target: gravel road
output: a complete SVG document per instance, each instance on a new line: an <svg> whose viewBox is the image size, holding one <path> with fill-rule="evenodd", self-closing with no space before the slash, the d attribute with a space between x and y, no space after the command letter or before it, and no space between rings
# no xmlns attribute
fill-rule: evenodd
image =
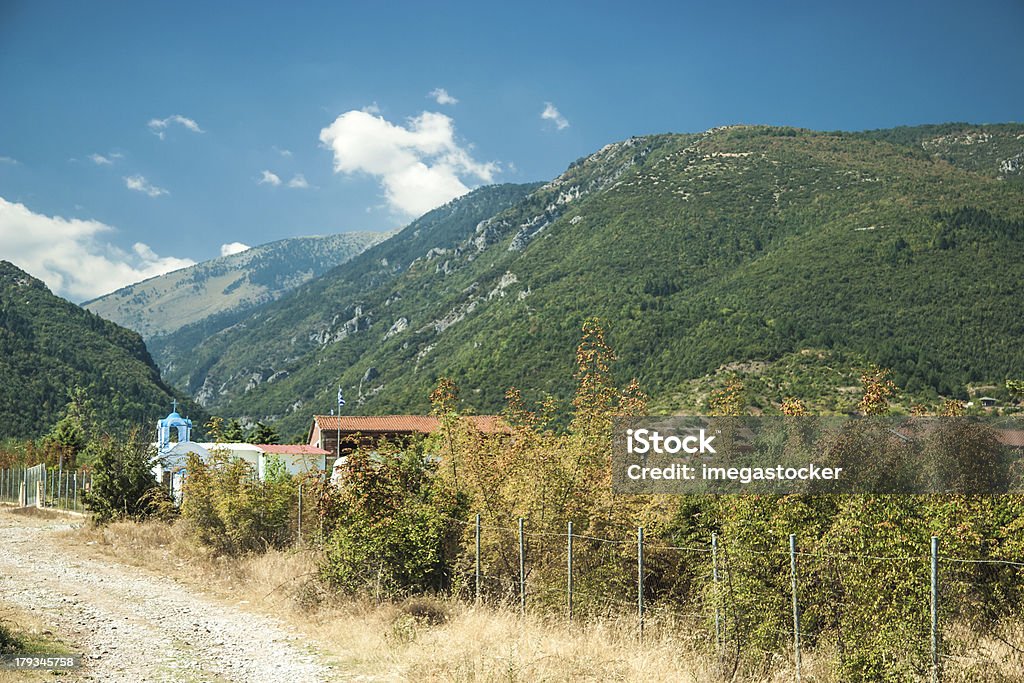
<svg viewBox="0 0 1024 683"><path fill-rule="evenodd" d="M34 613L60 631L86 656L86 666L61 680L94 681L183 681L310 682L331 680L332 672L311 646L284 623L195 592L175 580L114 562L68 555L67 546L53 536L72 527L71 523L20 516L0 507L0 601L9 602Z"/></svg>

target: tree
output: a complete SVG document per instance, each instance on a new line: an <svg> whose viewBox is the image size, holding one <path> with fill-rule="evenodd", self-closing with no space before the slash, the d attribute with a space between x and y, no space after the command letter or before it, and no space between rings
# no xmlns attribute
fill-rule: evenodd
<svg viewBox="0 0 1024 683"><path fill-rule="evenodd" d="M171 504L163 489L159 487L153 472L156 461L156 455L152 448L141 436L139 430L135 428L123 440L104 435L96 443L96 457L91 489L85 497L86 506L94 512L96 523L103 523L122 518L137 519L166 512Z"/></svg>
<svg viewBox="0 0 1024 683"><path fill-rule="evenodd" d="M238 419L232 419L224 430L222 435L225 442L234 443L241 442L245 439L243 428ZM271 442L261 442L264 443L273 443Z"/></svg>
<svg viewBox="0 0 1024 683"><path fill-rule="evenodd" d="M863 388L863 395L858 407L862 414L866 416L886 415L889 411L889 399L896 395L896 386L889 378L889 371L872 364L861 376L860 380Z"/></svg>
<svg viewBox="0 0 1024 683"><path fill-rule="evenodd" d="M259 420L251 433L250 432L248 442L258 444L277 444L280 439L278 432L273 427L266 424Z"/></svg>
<svg viewBox="0 0 1024 683"><path fill-rule="evenodd" d="M63 410L63 414L51 431L43 438L44 447L52 453L56 452L59 462L59 469L62 470L65 463L73 464L79 454L85 450L89 442L88 434L93 425L95 413L92 402L84 388L77 385L67 392L68 401Z"/></svg>

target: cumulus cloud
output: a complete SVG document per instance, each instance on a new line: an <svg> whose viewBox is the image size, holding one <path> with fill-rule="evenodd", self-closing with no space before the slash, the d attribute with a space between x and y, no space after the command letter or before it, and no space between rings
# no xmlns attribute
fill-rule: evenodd
<svg viewBox="0 0 1024 683"><path fill-rule="evenodd" d="M268 170L263 170L261 178L257 182L257 184L268 184L274 186L279 186L282 182L279 176Z"/></svg>
<svg viewBox="0 0 1024 683"><path fill-rule="evenodd" d="M436 88L426 95L432 98L440 105L453 105L457 104L459 100L449 94L445 88Z"/></svg>
<svg viewBox="0 0 1024 683"><path fill-rule="evenodd" d="M250 246L240 242L233 242L222 244L220 248L220 253L222 257L227 256L245 251L251 248Z"/></svg>
<svg viewBox="0 0 1024 683"><path fill-rule="evenodd" d="M174 114L163 119L152 118L147 124L150 130L162 140L165 138L166 129L172 124L178 124L190 131L196 133L202 133L206 131L203 131L195 120L178 114Z"/></svg>
<svg viewBox="0 0 1024 683"><path fill-rule="evenodd" d="M562 130L569 127L570 123L559 111L555 105L550 102L545 102L545 107L540 116L544 120L548 120L553 121L558 130Z"/></svg>
<svg viewBox="0 0 1024 683"><path fill-rule="evenodd" d="M190 259L158 256L146 243L135 243L130 253L104 240L103 236L115 232L115 228L95 220L70 219L34 213L23 204L10 202L0 196L0 251L6 259L44 282L57 294L78 301L94 298L130 284L194 264Z"/></svg>
<svg viewBox="0 0 1024 683"><path fill-rule="evenodd" d="M151 197L156 197L169 194L166 189L153 185L147 181L145 177L141 175L135 175L131 176L125 176L123 179L127 188L136 191L146 194Z"/></svg>
<svg viewBox="0 0 1024 683"><path fill-rule="evenodd" d="M303 174L297 173L291 178L287 184L288 188L305 189L311 187Z"/></svg>
<svg viewBox="0 0 1024 683"><path fill-rule="evenodd" d="M464 181L490 183L500 168L496 162L478 162L472 158L468 148L457 143L452 119L440 113L425 112L408 120L407 126L397 125L366 111L354 110L338 116L332 124L320 131L320 141L334 153L334 172L348 174L365 173L376 177L381 184L386 199L391 209L410 217L421 215L469 191Z"/></svg>

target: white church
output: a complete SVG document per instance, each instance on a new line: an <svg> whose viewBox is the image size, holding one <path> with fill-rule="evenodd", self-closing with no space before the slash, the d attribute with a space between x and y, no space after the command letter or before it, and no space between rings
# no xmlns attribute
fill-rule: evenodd
<svg viewBox="0 0 1024 683"><path fill-rule="evenodd" d="M241 459L250 464L259 479L263 479L271 462L280 462L290 475L302 475L312 471L323 471L330 453L320 448L306 444L291 444L287 445L209 442L195 442L191 440L193 425L191 420L179 415L176 400L172 405L172 412L157 423L157 438L154 444L158 458L154 468L154 474L159 482L170 490L175 500L180 501L182 483L187 475L186 465L189 454L195 454L203 461L209 461L212 451L226 452L231 459Z"/></svg>

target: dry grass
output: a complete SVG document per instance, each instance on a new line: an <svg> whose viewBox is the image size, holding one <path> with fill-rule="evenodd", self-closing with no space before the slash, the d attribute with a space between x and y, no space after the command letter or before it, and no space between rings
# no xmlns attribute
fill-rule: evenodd
<svg viewBox="0 0 1024 683"><path fill-rule="evenodd" d="M464 682L605 681L697 682L730 680L757 683L787 683L795 679L792 664L783 657L767 658L760 669L721 674L705 643L695 644L694 635L686 626L651 617L642 644L637 640L635 615L571 625L564 620L487 607L478 609L446 598L414 598L398 604L341 598L325 589L316 578L317 554L308 550L275 551L236 558L217 557L193 541L182 524L120 522L101 528L85 527L66 534L68 544L159 573L169 573L233 603L283 618L318 644L350 679L368 681L412 680ZM980 681L998 683L1021 680L1024 660L1010 645L986 638L968 653L947 661L947 681ZM828 664L835 659L829 647L821 647L803 657L803 681L821 683L839 681Z"/></svg>

